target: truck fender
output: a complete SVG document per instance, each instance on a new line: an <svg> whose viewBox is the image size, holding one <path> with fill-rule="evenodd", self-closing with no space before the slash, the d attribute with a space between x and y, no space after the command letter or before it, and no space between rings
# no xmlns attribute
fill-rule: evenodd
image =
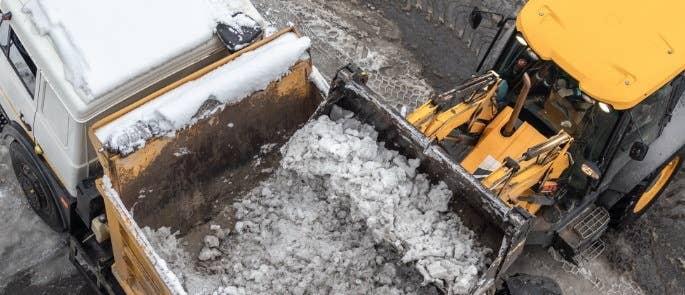
<svg viewBox="0 0 685 295"><path fill-rule="evenodd" d="M672 120L664 129L662 135L650 144L648 153L646 157L643 161L628 160L626 164L613 176L608 188L614 191L624 194L630 192L638 184L649 175L665 163L685 146L685 133L682 129L685 124L685 94L680 99L672 114Z"/></svg>
<svg viewBox="0 0 685 295"><path fill-rule="evenodd" d="M20 145L27 153L42 175L49 181L49 186L53 193L53 200L59 209L60 218L65 229L69 229L69 218L73 201L69 198L64 198L68 200L67 204L69 208L65 208L58 196L67 196L68 192L64 189L53 172L41 157L34 152L34 146L33 142L22 127L16 121L10 121L0 132L0 144L4 144L8 145L14 141L20 144Z"/></svg>

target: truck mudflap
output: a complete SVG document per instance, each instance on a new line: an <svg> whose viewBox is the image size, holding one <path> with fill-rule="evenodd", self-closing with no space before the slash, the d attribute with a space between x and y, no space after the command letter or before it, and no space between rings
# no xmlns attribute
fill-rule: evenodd
<svg viewBox="0 0 685 295"><path fill-rule="evenodd" d="M315 117L329 114L334 105L353 112L360 121L373 126L379 134L379 141L386 142L386 148L399 151L405 157L421 159L420 170L436 182L441 181L445 182L454 194L452 201L452 208L460 217L466 226L475 232L481 244L494 250L490 264L477 285L472 290L472 294L483 294L492 289L496 279L505 272L522 251L526 238L532 227L533 216L520 208L511 208L487 189L475 178L454 161L447 151L427 138L401 116L388 106L381 103L382 99L365 85L365 73L353 65L349 65L339 71L332 83L328 98L316 112Z"/></svg>

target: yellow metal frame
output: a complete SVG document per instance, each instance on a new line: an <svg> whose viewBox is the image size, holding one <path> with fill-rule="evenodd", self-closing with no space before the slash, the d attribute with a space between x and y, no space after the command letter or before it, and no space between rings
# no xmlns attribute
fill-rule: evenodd
<svg viewBox="0 0 685 295"><path fill-rule="evenodd" d="M293 27L289 27L257 42L233 54L227 56L185 77L166 86L143 98L113 113L94 123L88 130L88 137L90 141L97 153L98 159L102 166L105 172L111 179L115 189L119 190L120 177L129 179L135 178L143 167L147 167L146 163L148 163L157 156L159 152L171 139L167 137L163 138L156 138L146 144L149 148L145 149L136 161L129 160L129 162L135 162L137 167L129 170L125 173L119 173L111 164L115 162L119 162L124 158L117 154L111 154L105 149L103 144L95 134L95 131L122 116L159 97L173 90L186 83L197 79L225 64L229 63L239 57L243 54L254 50L288 33L294 33L298 36L302 35ZM310 61L308 61L306 66L311 67Z"/></svg>
<svg viewBox="0 0 685 295"><path fill-rule="evenodd" d="M544 154L537 158L522 162L519 171L514 171L503 166L483 180L483 185L498 193L496 194L510 206L521 206L532 214L536 214L541 205L519 200L520 197L532 195L532 188L549 180L556 180L571 164L570 158L568 153L572 140L561 147Z"/></svg>
<svg viewBox="0 0 685 295"><path fill-rule="evenodd" d="M97 129L130 112L150 101L186 83L197 79L215 69L232 61L243 54L260 47L287 33L294 33L301 36L294 28L288 28L253 44L237 53L227 56L191 74L108 116L97 122L89 129L88 136L96 151L105 173L110 179L113 188L121 194L126 184L132 181L138 180L142 172L149 168L150 164L161 155L167 145L172 143L174 139L168 137L151 139L145 147L126 157L108 152L94 133ZM121 286L127 294L171 294L169 287L158 272L149 249L142 243L139 228L131 217L121 211L126 209L115 205L109 197L105 197L105 205L109 226L115 262L112 267L112 272ZM284 95L301 90L307 93L309 89L315 88L307 79L311 70L311 60L299 62L291 68L291 73L269 86L265 92L272 91ZM102 178L95 182L99 191L106 196Z"/></svg>
<svg viewBox="0 0 685 295"><path fill-rule="evenodd" d="M537 165L536 159L520 163L521 169L511 178L511 171L501 166L482 181L483 185L497 193L510 207L521 206L533 215L540 209L540 205L518 200L519 197L530 195L534 186L545 181L558 179L561 175L570 165L571 159L567 152L572 142L568 142L561 150L554 151L555 156L543 165ZM480 141L466 158L461 162L461 166L470 173L474 174L481 164L489 157L502 164L507 157L517 159L531 147L549 140L526 122L522 122L513 135L506 137L500 133L513 113L513 108L505 107L485 129ZM506 184L501 180L506 178L510 178Z"/></svg>
<svg viewBox="0 0 685 295"><path fill-rule="evenodd" d="M488 89L480 89L472 94L468 99L443 112L439 112L439 106L432 98L406 117L407 121L419 129L424 135L432 140L436 139L439 141L450 139L449 135L457 128L468 124L468 128L470 133L480 134L485 126L482 122L489 122L498 114L494 96L502 80L498 78Z"/></svg>

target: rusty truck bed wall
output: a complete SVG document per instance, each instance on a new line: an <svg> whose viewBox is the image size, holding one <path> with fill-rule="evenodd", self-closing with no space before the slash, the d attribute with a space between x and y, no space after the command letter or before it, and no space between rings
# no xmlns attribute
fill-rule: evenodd
<svg viewBox="0 0 685 295"><path fill-rule="evenodd" d="M158 92L138 103L95 124L91 130L91 138L99 152L99 159L127 209L131 210L141 226L169 226L183 231L201 220L218 196L216 192L208 191L208 181L230 169L239 170L260 151L260 147L267 144L283 142L308 119L322 98L315 86L307 81L312 69L310 62L300 62L291 68L291 73L262 91L226 107L209 118L178 132L175 137L162 137L149 141L145 147L125 157L105 151L93 131L148 101L188 81L193 80L249 51L270 41L291 30L286 30L231 56L221 60L198 72ZM237 185L255 181L250 179L242 179ZM252 176L243 172L248 177Z"/></svg>
<svg viewBox="0 0 685 295"><path fill-rule="evenodd" d="M510 208L481 185L482 184L455 162L443 148L431 142L403 118L382 103L376 94L362 83L356 81L352 71L343 68L333 82L331 92L324 105L317 110L316 117L330 113L332 106L336 105L355 113L360 120L367 124L374 126L379 133L379 140L386 143L386 148L399 151L403 156L421 159L420 171L427 174L433 182L444 181L454 194L451 206L460 217L465 225L475 232L479 243L495 251L491 256L492 262L472 293L480 294L486 292L500 273L505 271L522 250L525 238L530 229L531 217L524 212Z"/></svg>
<svg viewBox="0 0 685 295"><path fill-rule="evenodd" d="M229 170L236 170L235 174L244 174L247 178L232 180L236 185L255 182L260 173L251 174L239 173L258 154L263 145L283 142L308 120L321 98L316 89L307 82L311 67L303 61L292 68L292 73L266 89L224 109L210 118L179 132L172 138L160 138L148 143L144 148L124 158L116 156L110 159L108 172L126 207L134 212L134 217L140 225L154 227L167 226L184 231L204 218L221 192L211 190L215 178ZM177 157L180 150L183 155Z"/></svg>
<svg viewBox="0 0 685 295"><path fill-rule="evenodd" d="M113 208L114 203L109 200L106 204L115 260L113 271L122 285L135 294L158 293L160 286L165 286L164 294L173 293L172 288L164 281L167 275L156 272L156 261L140 238L140 228L147 226L154 228L165 226L183 232L213 215L213 210L231 203L232 197L252 188L269 174L261 173L251 164L255 157L274 157L278 149L264 156L260 147L268 144L280 146L307 122L323 99L321 92L309 79L312 69L311 60L301 61L291 68L289 74L270 84L267 88L223 109L190 127L177 131L175 137L164 137L152 139L141 149L125 157L107 152L94 134L98 128L188 81L194 80L214 69L286 33L296 31L288 29L259 42L233 55L220 60L205 68L98 122L91 128L89 135L98 153L99 160L125 210L130 211L134 222ZM229 174L233 179L224 179L218 187L217 180ZM99 186L104 196L105 191Z"/></svg>

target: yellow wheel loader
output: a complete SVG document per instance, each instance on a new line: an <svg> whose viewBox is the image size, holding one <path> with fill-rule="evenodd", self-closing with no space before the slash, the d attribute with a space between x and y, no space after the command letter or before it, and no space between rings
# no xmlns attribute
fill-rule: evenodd
<svg viewBox="0 0 685 295"><path fill-rule="evenodd" d="M457 163L511 208L523 208L533 218L533 227L525 243L555 247L571 261L590 259L600 253L604 246L599 238L610 224L620 227L639 217L655 202L679 170L685 146L685 133L678 129L685 121L685 99L681 99L685 88L685 54L680 51L685 45L683 28L661 13L663 4L625 5L618 1L593 2L534 0L527 3L515 20L515 28L506 26L509 19L499 14L501 29L481 63L491 62L492 69L458 85L454 89L431 98L407 116L407 120L429 140L445 149ZM472 28L477 28L486 15L496 14L475 9L470 17ZM668 1L672 7L685 8L681 1Z"/></svg>
<svg viewBox="0 0 685 295"><path fill-rule="evenodd" d="M449 207L475 235L476 243L493 250L487 256L487 264L470 294L491 294L527 244L555 248L572 261L591 259L604 249L600 237L611 223L622 226L642 215L658 198L681 167L685 143L685 99L681 99L685 85L685 36L677 14L685 9L683 1L644 2L569 0L531 0L521 11L513 28L503 16L501 30L483 60L488 70L442 94L433 96L405 118L387 105L381 97L366 85L367 73L351 64L340 69L328 88L322 86L308 54L299 55L283 75L238 101L223 104L215 97L192 109L194 124L175 130L173 136L154 136L162 125L136 122L131 130L142 131L121 139L136 146L126 150L116 148L107 137L97 136L115 122L130 121L168 94L189 86L222 68L250 61L262 51L275 48L300 36L293 28L238 46L220 45L219 40L231 40L224 34L149 73L138 77L95 105L66 103L75 92L54 66L56 57L52 43L32 30L18 0L2 0L4 33L12 41L2 47L29 62L29 72L1 78L4 97L0 111L0 139L9 145L15 170L36 211L54 228L69 233L70 259L101 294L185 294L183 287L142 231L143 227L169 226L182 232L216 214L216 204L231 204L266 178L279 161L278 148L263 150L264 145L282 146L299 127L338 108L353 112L359 120L374 127L385 146L421 163L418 170L434 182L444 182L453 194ZM67 123L65 138L56 148L48 143L61 133L44 136L49 128ZM504 278L510 294L525 291L516 289L525 278ZM78 158L81 164L64 168L59 163L70 155ZM487 13L475 9L471 19L475 28ZM31 71L36 76L31 89L25 79ZM3 58L1 66L18 66L12 60Z"/></svg>

